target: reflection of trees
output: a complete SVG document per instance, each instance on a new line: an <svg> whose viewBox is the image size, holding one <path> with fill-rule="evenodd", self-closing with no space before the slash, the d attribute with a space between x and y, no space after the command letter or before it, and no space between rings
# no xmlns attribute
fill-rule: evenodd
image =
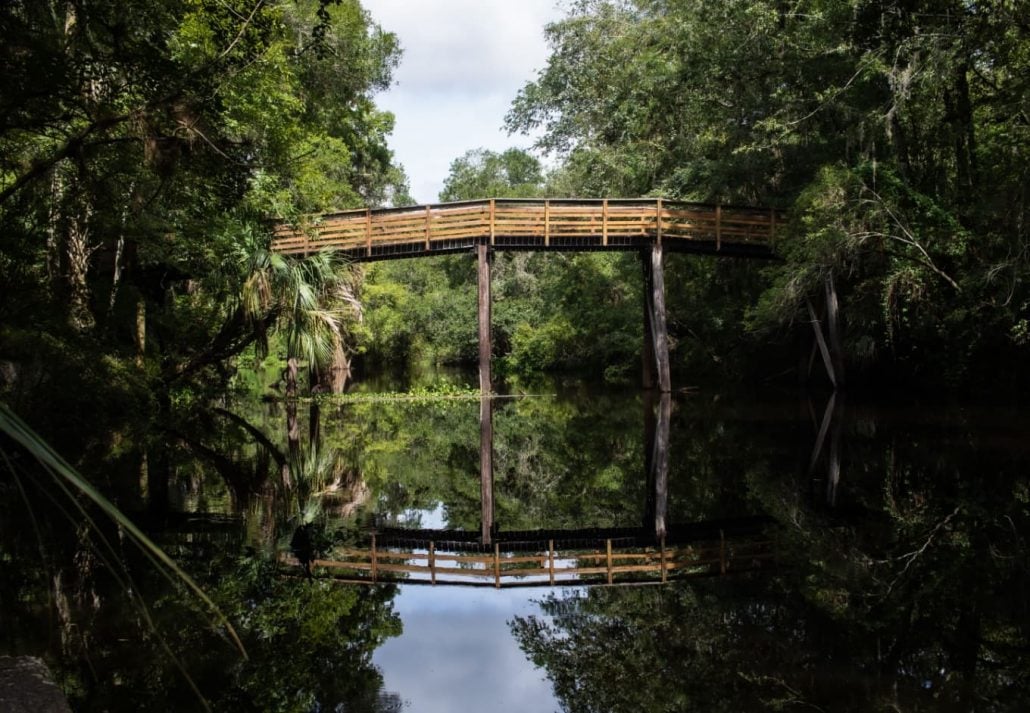
<svg viewBox="0 0 1030 713"><path fill-rule="evenodd" d="M201 585L233 623L250 656L245 661L200 612L104 519L94 517L97 526L87 528L79 512L62 513L60 502L42 488L47 481L28 472L19 484L0 473L0 653L44 655L77 710L202 710L198 690L214 710L315 710L382 711L399 709L397 698L383 692L381 677L370 661L374 650L387 637L399 634L401 624L391 608L396 589L388 587L354 589L281 577L265 554L237 555L246 542L274 542L274 526L285 511L274 503L285 500L288 511L323 494L332 468L318 469L318 448L302 452L305 479L293 479L294 491L287 494L270 474L269 461L287 457L271 442L256 445L250 421L198 413L194 422L173 433L186 448L152 447L149 457L132 454L112 460L107 471L119 502L135 505L149 499L150 508L138 516L141 524ZM266 518L218 516L228 510L247 511L268 505ZM265 522L273 524L271 540L265 531ZM99 546L100 537L114 547Z"/></svg>
<svg viewBox="0 0 1030 713"><path fill-rule="evenodd" d="M543 396L497 400L494 404L494 521L501 530L640 526L648 513L653 527L655 483L648 480L645 462L646 446L643 398L637 392L578 390L553 382L535 385L530 391ZM480 518L478 402L468 399L428 398L324 405L324 447L335 450L372 490L374 505L383 522L393 523L412 512L431 510L441 503L448 527L478 531ZM743 477L755 460L781 467L794 465L794 453L783 456L784 444L794 445L793 411L762 413L757 421L746 421L737 411L714 399L691 398L675 402L671 418L668 484L668 522L682 522L751 515L755 506L744 497Z"/></svg>
<svg viewBox="0 0 1030 713"><path fill-rule="evenodd" d="M200 700L187 684L190 679L215 711L398 710L397 700L382 690L382 677L371 661L374 650L388 637L400 634L400 623L392 608L395 587L351 588L279 576L272 563L260 556L229 557L225 552L238 550L241 532L164 536L161 541L200 582L235 626L250 656L245 661L217 629L130 548L125 549L120 582L96 555L87 532L57 518L40 524L48 553L41 563L36 541L24 517L5 507L2 512L3 564L0 580L0 653L44 655L76 710L135 711L202 710ZM153 619L153 627L141 616L143 602ZM133 589L123 587L124 577L133 576Z"/></svg>
<svg viewBox="0 0 1030 713"><path fill-rule="evenodd" d="M527 654L547 671L567 711L665 710L744 710L793 707L827 710L1013 710L1030 695L1030 613L1028 606L1030 510L1025 457L992 450L960 424L941 435L940 425L901 428L858 417L848 425L836 510L826 510L822 487L814 499L802 494L794 477L778 477L758 459L747 472L747 497L777 519L781 569L777 575L690 583L663 590L592 590L577 598L549 598L542 605L549 618L520 618L513 623L513 631Z"/></svg>

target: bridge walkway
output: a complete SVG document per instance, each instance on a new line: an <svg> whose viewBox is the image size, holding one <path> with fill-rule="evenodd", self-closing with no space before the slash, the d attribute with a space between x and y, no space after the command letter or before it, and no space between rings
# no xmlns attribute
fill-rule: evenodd
<svg viewBox="0 0 1030 713"><path fill-rule="evenodd" d="M666 250L751 258L773 258L777 229L784 224L784 216L776 210L651 199L492 199L395 208L354 210L308 217L296 224L280 223L275 228L273 250L284 254L305 255L329 246L338 249L355 261L369 261L470 251L483 241L493 250L575 251L580 250L639 250L658 244Z"/></svg>

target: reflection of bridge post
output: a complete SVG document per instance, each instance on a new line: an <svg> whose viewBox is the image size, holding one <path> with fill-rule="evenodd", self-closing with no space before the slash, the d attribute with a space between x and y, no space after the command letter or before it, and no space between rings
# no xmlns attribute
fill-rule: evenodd
<svg viewBox="0 0 1030 713"><path fill-rule="evenodd" d="M657 418L655 412L656 400L653 392L645 393L644 413L645 421L645 460L647 471L648 493L644 527L649 529L653 527L657 540L662 540L667 533L669 445L671 414L671 394L661 393L657 400Z"/></svg>
<svg viewBox="0 0 1030 713"><path fill-rule="evenodd" d="M484 544L490 544L492 540L494 507L493 502L492 453L492 400L489 396L483 395L480 401L480 427L481 441L480 445L481 495L481 539Z"/></svg>
<svg viewBox="0 0 1030 713"><path fill-rule="evenodd" d="M643 353L643 388L654 388L656 372L658 389L664 393L671 391L671 385L666 318L664 280L663 251L662 246L659 242L642 252L645 323L645 329Z"/></svg>
<svg viewBox="0 0 1030 713"><path fill-rule="evenodd" d="M480 451L481 503L482 510L481 527L482 543L489 544L492 540L493 518L492 439L492 401L490 397L492 390L491 367L491 316L490 271L491 254L487 242L483 239L477 246L479 361L479 371L481 396L480 407L480 430L481 438Z"/></svg>

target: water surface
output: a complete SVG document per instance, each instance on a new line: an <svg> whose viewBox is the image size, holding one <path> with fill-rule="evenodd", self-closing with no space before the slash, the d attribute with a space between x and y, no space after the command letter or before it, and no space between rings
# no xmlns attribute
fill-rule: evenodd
<svg viewBox="0 0 1030 713"><path fill-rule="evenodd" d="M569 379L511 385L493 404L493 509L484 511L480 478L480 401L471 391L472 375L437 375L422 383L365 382L346 395L299 403L294 440L288 439L284 404L236 395L219 410L203 410L137 448L123 446L82 466L198 579L236 626L251 658L242 661L197 604L169 585L117 530L101 523L95 530L39 484L3 480L0 528L0 653L42 655L78 710L198 710L202 696L214 710L685 710L1017 710L1027 698L1030 640L1027 538L1030 530L1030 427L1022 412L980 407L867 404L828 395L677 393L663 423L662 404L636 391ZM494 532L634 529L659 541L656 520L675 528L755 518L777 546L774 566L649 586L498 590L398 584L336 584L278 564L301 525L308 524L318 550L355 546L374 528L448 529L480 537L485 516L493 519ZM667 451L653 444L667 428Z"/></svg>

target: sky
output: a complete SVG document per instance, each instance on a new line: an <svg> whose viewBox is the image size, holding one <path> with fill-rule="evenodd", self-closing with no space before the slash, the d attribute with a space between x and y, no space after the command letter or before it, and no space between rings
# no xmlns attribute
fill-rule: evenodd
<svg viewBox="0 0 1030 713"><path fill-rule="evenodd" d="M396 160L406 169L413 197L420 203L436 202L451 162L470 149L483 148L499 151L515 146L529 149L533 137L509 136L502 126L505 114L520 88L544 68L549 53L542 31L547 23L561 18L560 0L363 0L362 4L384 29L397 34L404 53L395 74L395 85L375 97L378 106L395 114L396 126L390 141Z"/></svg>
<svg viewBox="0 0 1030 713"><path fill-rule="evenodd" d="M504 589L402 585L394 604L404 626L401 637L388 640L374 652L373 661L383 673L384 691L398 695L403 702L405 713L450 713L454 711L491 711L495 713L552 713L560 708L544 672L533 665L519 647L510 630L509 623L516 615L540 614L536 600L546 597L547 589Z"/></svg>

